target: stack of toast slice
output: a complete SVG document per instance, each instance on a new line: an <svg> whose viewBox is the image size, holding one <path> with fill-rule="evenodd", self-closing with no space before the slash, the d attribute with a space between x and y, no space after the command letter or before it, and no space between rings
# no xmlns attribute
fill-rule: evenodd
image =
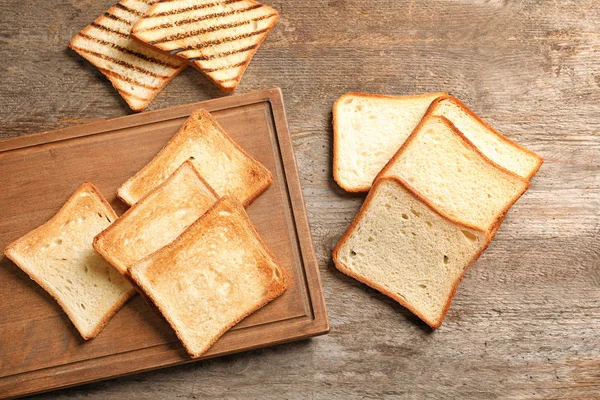
<svg viewBox="0 0 600 400"><path fill-rule="evenodd" d="M228 92L235 90L253 56L279 19L279 13L272 8L252 0L173 0L169 1L149 0L121 0L74 37L69 44L71 48L98 68L112 83L133 111L143 111L167 84L171 80L190 64L199 70L222 90Z"/></svg>
<svg viewBox="0 0 600 400"><path fill-rule="evenodd" d="M530 180L541 166L541 157L500 134L454 97L444 94L392 97L351 93L341 97L334 105L334 176L340 186L350 191L370 190L367 200L334 250L333 257L337 268L400 302L433 328L441 325L459 281L467 267L473 263L494 237L508 210L530 186ZM352 147L363 142L372 139L368 152ZM387 158L385 165L372 176L377 164ZM396 133L395 141L389 140L390 132Z"/></svg>
<svg viewBox="0 0 600 400"><path fill-rule="evenodd" d="M4 253L58 301L85 339L92 339L117 311L137 290L165 316L192 357L200 357L222 335L239 321L285 292L292 282L291 276L263 242L244 208L271 184L272 176L267 168L247 153L224 131L206 110L196 110L156 157L117 191L132 207L119 218L94 186L85 182L53 219L9 245Z"/></svg>

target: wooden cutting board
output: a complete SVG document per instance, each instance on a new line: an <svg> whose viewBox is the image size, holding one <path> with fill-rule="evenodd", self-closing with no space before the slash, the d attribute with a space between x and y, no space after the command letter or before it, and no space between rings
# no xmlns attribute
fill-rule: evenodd
<svg viewBox="0 0 600 400"><path fill-rule="evenodd" d="M284 295L244 320L221 338L203 358L208 358L327 333L329 328L322 290L280 89L276 88L223 98L6 140L0 143L0 249L50 218L82 182L89 181L95 184L119 214L126 210L126 205L116 198L115 191L127 179L147 163L177 131L193 110L202 107L210 111L232 137L271 171L274 177L273 185L248 208L249 215L266 243L294 278L294 285ZM0 259L0 398L35 393L192 361L188 356L167 323L149 307L139 295L130 300L114 317L96 339L87 342L82 339L58 304L11 261L3 255Z"/></svg>

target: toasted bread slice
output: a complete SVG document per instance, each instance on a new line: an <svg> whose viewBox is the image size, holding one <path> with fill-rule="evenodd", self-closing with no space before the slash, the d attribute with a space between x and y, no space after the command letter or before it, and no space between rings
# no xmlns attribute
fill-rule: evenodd
<svg viewBox="0 0 600 400"><path fill-rule="evenodd" d="M84 339L88 340L95 337L119 309L136 292L131 284L123 277L92 248L93 237L118 218L111 207L92 184L84 182L51 220L8 245L5 250L6 256L12 260L59 303Z"/></svg>
<svg viewBox="0 0 600 400"><path fill-rule="evenodd" d="M397 176L406 182L417 192L439 210L453 219L489 232L495 232L495 228L501 221L505 213L528 188L529 181L497 165L486 157L449 121L443 117L431 116L424 119L377 177Z"/></svg>
<svg viewBox="0 0 600 400"><path fill-rule="evenodd" d="M205 353L219 337L241 320L280 295L290 286L291 278L262 241L242 206L231 197L223 197L172 243L132 266L129 271L134 280L169 322L191 357L196 358Z"/></svg>
<svg viewBox="0 0 600 400"><path fill-rule="evenodd" d="M475 261L488 245L490 240L486 232L454 220L440 212L397 177L377 179L361 209L333 251L333 257L336 267L342 272L385 294L407 308L434 329L442 324L460 280L468 267Z"/></svg>
<svg viewBox="0 0 600 400"><path fill-rule="evenodd" d="M188 65L178 57L163 54L140 43L130 36L131 29L136 21L148 11L157 0L122 0L85 28L71 40L69 47L93 64L108 78L133 111L143 111L171 79L180 73Z"/></svg>
<svg viewBox="0 0 600 400"><path fill-rule="evenodd" d="M541 157L532 151L512 141L495 130L481 119L459 100L452 96L445 96L434 100L426 115L444 116L459 129L484 155L497 164L528 180L537 172L543 161Z"/></svg>
<svg viewBox="0 0 600 400"><path fill-rule="evenodd" d="M211 207L219 197L199 175L190 161L186 161L175 173L138 202L124 214L113 224L96 236L93 243L95 249L118 270L123 274L127 274L128 267L138 261L170 243Z"/></svg>
<svg viewBox="0 0 600 400"><path fill-rule="evenodd" d="M333 128L334 138L333 173L335 181L345 190L351 192L364 192L369 190L376 176L401 146L421 120L433 100L447 93L435 93L407 96L388 96L360 93L348 93L338 98L333 107Z"/></svg>
<svg viewBox="0 0 600 400"><path fill-rule="evenodd" d="M268 169L247 153L225 132L207 110L199 109L194 111L178 132L156 156L141 170L121 186L118 190L118 196L129 205L133 205L166 179L185 161L190 158L195 168L219 196L230 195L234 197L245 206L249 205L255 198L268 188L272 181L272 176Z"/></svg>
<svg viewBox="0 0 600 400"><path fill-rule="evenodd" d="M278 11L252 0L175 0L155 4L144 17L133 26L132 35L138 39L163 51L185 59L205 75L221 89L227 92L234 91L255 52L279 19Z"/></svg>

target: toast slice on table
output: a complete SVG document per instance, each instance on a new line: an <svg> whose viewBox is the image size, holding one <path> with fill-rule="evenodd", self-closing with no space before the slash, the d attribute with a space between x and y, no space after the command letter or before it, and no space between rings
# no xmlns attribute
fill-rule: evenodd
<svg viewBox="0 0 600 400"><path fill-rule="evenodd" d="M380 173L377 178L395 176L406 182L417 192L436 208L453 219L493 234L507 211L528 188L529 181L499 166L486 157L449 121L443 117L431 116L424 119Z"/></svg>
<svg viewBox="0 0 600 400"><path fill-rule="evenodd" d="M250 61L257 50L279 19L279 13L272 8L252 0L175 0L156 4L133 27L132 34L139 40L170 54L173 54L188 61L212 81L222 90L228 92L234 91Z"/></svg>
<svg viewBox="0 0 600 400"><path fill-rule="evenodd" d="M69 47L98 68L110 81L133 111L143 111L170 80L180 73L188 65L178 57L163 54L135 40L130 34L133 26L158 0L121 0L79 33L71 40Z"/></svg>
<svg viewBox="0 0 600 400"><path fill-rule="evenodd" d="M219 197L197 172L190 161L186 161L169 178L134 205L113 224L96 236L93 243L94 248L119 271L123 274L127 274L129 266L163 247L171 242L211 207Z"/></svg>
<svg viewBox="0 0 600 400"><path fill-rule="evenodd" d="M291 278L262 241L241 204L229 197L223 197L173 242L132 266L129 271L134 280L171 325L191 357L196 358L205 353L219 337L244 318L280 295L290 286Z"/></svg>
<svg viewBox="0 0 600 400"><path fill-rule="evenodd" d="M376 180L363 205L348 229L334 249L333 256L336 267L342 272L385 294L407 308L432 328L437 328L442 324L460 280L468 267L475 261L488 245L490 240L486 232L454 220L442 214L427 201L398 178L393 177Z"/></svg>
<svg viewBox="0 0 600 400"><path fill-rule="evenodd" d="M234 197L246 207L265 190L270 186L273 178L268 169L247 153L226 133L208 111L201 109L194 111L182 127L156 156L142 169L120 187L117 193L120 198L131 206L164 181L185 161L192 158L191 163L219 196L230 195Z"/></svg>
<svg viewBox="0 0 600 400"><path fill-rule="evenodd" d="M92 244L94 236L110 225L118 217L96 188L91 183L83 183L67 201L54 217L44 224L8 245L5 250L5 254L58 302L85 340L94 338L120 308L136 291L131 284L93 249Z"/></svg>
<svg viewBox="0 0 600 400"><path fill-rule="evenodd" d="M401 146L424 116L428 108L435 99L448 93L433 93L420 95L402 96L388 96L360 93L348 93L338 98L333 107L333 128L334 138L333 173L335 181L345 190L351 192L365 192L369 190L375 177Z"/></svg>
<svg viewBox="0 0 600 400"><path fill-rule="evenodd" d="M446 117L451 122L489 159L508 170L528 180L538 171L543 161L541 157L532 151L512 141L495 130L481 119L459 100L452 96L445 96L434 100L429 109L427 115Z"/></svg>

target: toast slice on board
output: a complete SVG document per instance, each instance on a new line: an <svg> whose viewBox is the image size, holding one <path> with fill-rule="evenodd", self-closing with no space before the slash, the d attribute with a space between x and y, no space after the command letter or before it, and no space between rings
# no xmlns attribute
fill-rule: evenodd
<svg viewBox="0 0 600 400"><path fill-rule="evenodd" d="M454 220L493 233L507 211L529 187L529 181L499 166L486 157L449 121L443 117L431 116L424 119L380 173L377 178L394 176L403 180L437 209Z"/></svg>
<svg viewBox="0 0 600 400"><path fill-rule="evenodd" d="M92 244L94 236L110 225L118 217L96 188L91 183L83 183L67 201L54 217L44 224L8 245L5 250L6 256L13 261L60 304L83 338L87 340L95 337L125 302L136 292L128 281L93 249Z"/></svg>
<svg viewBox="0 0 600 400"><path fill-rule="evenodd" d="M481 119L459 100L452 96L445 96L434 100L426 116L444 116L451 122L489 159L508 170L528 180L532 178L540 167L543 161L541 157L532 151L512 141L495 130Z"/></svg>
<svg viewBox="0 0 600 400"><path fill-rule="evenodd" d="M442 324L460 280L468 267L475 261L488 245L490 240L486 232L471 226L465 225L442 214L397 177L377 179L356 217L333 251L333 257L336 267L342 272L385 294L407 308L434 329Z"/></svg>
<svg viewBox="0 0 600 400"><path fill-rule="evenodd" d="M192 358L198 358L207 351L219 337L244 318L280 295L290 286L291 278L285 269L281 267L275 257L262 241L241 204L228 196L220 200L172 243L132 266L129 271L133 279L168 321Z"/></svg>
<svg viewBox="0 0 600 400"><path fill-rule="evenodd" d="M257 50L279 19L279 13L272 8L252 0L174 0L155 4L133 27L132 34L136 38L169 54L173 54L186 60L210 79L222 90L228 92L234 91L250 61Z"/></svg>
<svg viewBox="0 0 600 400"><path fill-rule="evenodd" d="M335 181L345 190L351 192L365 192L369 190L376 176L401 146L421 120L434 100L448 93L433 93L420 95L402 96L389 96L360 93L348 93L338 98L333 107L333 130L334 138L333 173Z"/></svg>
<svg viewBox="0 0 600 400"><path fill-rule="evenodd" d="M113 224L96 236L93 243L94 248L120 272L127 275L128 267L170 243L211 207L217 201L218 196L212 189L200 176L190 161L186 161L164 182L139 201L124 214Z"/></svg>
<svg viewBox="0 0 600 400"><path fill-rule="evenodd" d="M246 152L226 133L208 111L201 109L194 111L182 127L156 156L142 169L120 187L117 192L118 196L129 205L134 204L163 182L185 161L191 158L194 167L219 196L230 195L234 197L246 207L258 196L269 187L273 179L269 170Z"/></svg>
<svg viewBox="0 0 600 400"><path fill-rule="evenodd" d="M69 47L98 68L110 81L132 110L139 111L146 109L151 102L166 85L187 66L186 62L175 56L163 54L135 40L130 34L133 26L158 0L141 1L137 0L121 0L79 33L71 40Z"/></svg>

